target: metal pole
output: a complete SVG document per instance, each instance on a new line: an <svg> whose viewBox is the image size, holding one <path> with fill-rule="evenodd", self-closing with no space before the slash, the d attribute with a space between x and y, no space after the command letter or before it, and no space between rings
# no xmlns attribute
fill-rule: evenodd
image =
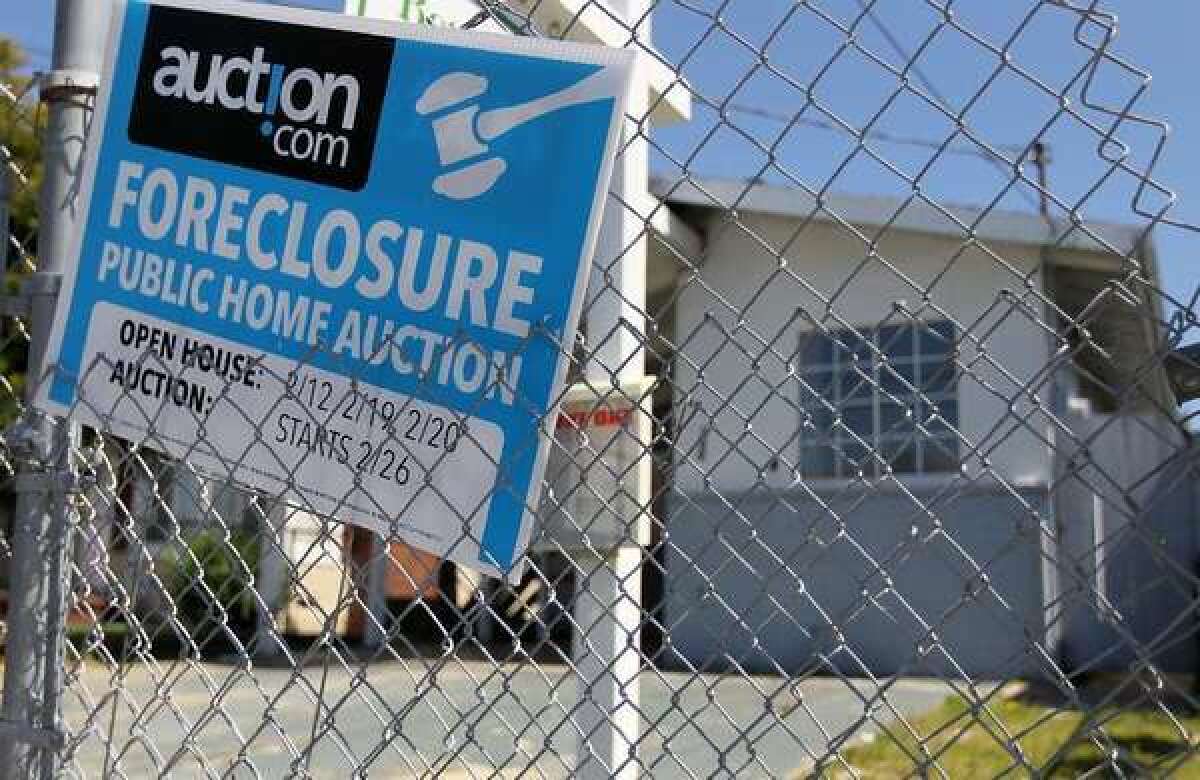
<svg viewBox="0 0 1200 780"><path fill-rule="evenodd" d="M597 556L581 549L571 551L578 586L572 612L578 627L574 637L573 661L578 677L579 706L574 717L579 731L575 776L588 779L615 778L630 780L640 775L636 752L640 729L639 696L642 549L632 537L619 547ZM600 233L586 312L588 342L596 351L586 370L588 381L598 388L644 378L644 318L646 290L646 229L640 214L648 214L648 145L632 141L637 128L627 121L621 154L615 163L611 188L624 202L608 199ZM635 70L627 108L628 116L643 118L648 110L648 85L640 64ZM633 7L643 0L632 0L625 12L628 19L642 18ZM645 506L647 497L637 495L637 505Z"/></svg>
<svg viewBox="0 0 1200 780"><path fill-rule="evenodd" d="M15 438L22 464L16 480L17 505L13 528L7 649L0 719L0 778L50 777L62 739L59 711L65 602L65 557L71 520L68 494L70 449L76 438L71 425L31 413ZM41 94L47 105L47 124L43 140L44 175L39 200L41 223L38 244L38 270L28 285L31 341L28 362L26 399L29 403L49 368L46 362L47 339L53 319L58 276L68 261L71 237L81 229L78 178L111 5L90 0L60 0L57 6L52 70L43 77Z"/></svg>
<svg viewBox="0 0 1200 780"><path fill-rule="evenodd" d="M1044 141L1039 140L1034 143L1032 161L1036 169L1037 181L1039 189L1039 214L1048 221L1050 220L1050 207L1048 183L1048 168L1052 160L1049 147Z"/></svg>
<svg viewBox="0 0 1200 780"><path fill-rule="evenodd" d="M388 642L387 629L388 617L386 585L390 552L388 539L381 534L371 533L371 551L365 574L366 604L367 613L363 633L363 643L366 648L373 651L384 647Z"/></svg>

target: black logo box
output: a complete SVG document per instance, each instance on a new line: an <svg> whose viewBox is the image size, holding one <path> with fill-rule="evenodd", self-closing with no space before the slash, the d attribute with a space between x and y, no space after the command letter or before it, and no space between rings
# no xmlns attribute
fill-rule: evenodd
<svg viewBox="0 0 1200 780"><path fill-rule="evenodd" d="M127 132L131 142L352 191L362 190L368 176L394 48L392 38L151 5ZM325 127L314 121L299 123L288 120L281 110L273 117L243 109L227 109L217 100L210 104L156 94L153 87L155 72L163 65L162 52L173 45L198 54L196 88L204 90L212 56L252 58L255 47L264 48L263 60L287 68L308 68L320 74L351 75L358 81L359 93L355 127L348 130L342 128L343 95L339 94ZM283 124L347 138L346 166L275 154L272 135L264 135L264 121L270 121L274 129ZM249 76L236 71L230 78L231 94L244 96ZM259 101L266 94L268 78L261 78L258 87Z"/></svg>

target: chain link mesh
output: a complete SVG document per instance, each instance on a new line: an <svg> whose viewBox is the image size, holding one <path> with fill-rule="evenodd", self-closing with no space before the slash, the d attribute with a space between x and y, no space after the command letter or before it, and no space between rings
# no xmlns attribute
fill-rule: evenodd
<svg viewBox="0 0 1200 780"><path fill-rule="evenodd" d="M239 488L230 478L166 456L159 432L136 440L88 429L75 459L85 480L74 500L62 714L67 740L56 761L62 776L353 777L559 777L575 773L594 724L619 715L593 694L606 674L637 712L638 732L622 763L601 770L660 776L1161 776L1198 771L1196 463L1176 377L1200 368L1175 351L1195 334L1195 291L1166 288L1155 249L1169 233L1191 240L1196 228L1172 217L1173 194L1156 173L1168 127L1141 110L1150 75L1117 53L1115 16L1100 1L1034 0L999 5L961 2L658 0L633 19L596 0L486 2L484 14L521 34L572 38L606 24L663 73L644 113L629 117L624 155L648 147L653 174L646 199L614 192L607 203L642 225L635 241L595 260L601 270L585 304L586 332L570 345L574 378L653 417L652 435L558 441L541 510L588 536L616 516L631 541L636 517L652 526L630 573L611 580L611 556L542 540L522 584L500 585L276 495ZM14 218L6 254L8 287L36 268L35 149L19 148L42 121L32 81L0 84L0 122ZM22 414L28 333L20 317L5 317L0 341L0 408L8 431ZM636 318L598 332L589 311L616 295L624 253L647 253L647 298L623 301ZM592 618L634 606L638 618L615 641L637 657L636 686L609 659L586 669L588 650L603 660L613 621ZM608 342L633 337L653 383L642 395L612 387L630 368L605 359ZM653 463L651 493L642 495L607 450L624 446ZM11 519L18 442L0 440L0 501ZM95 413L157 419L168 407L131 396ZM692 120L659 129L651 118L686 95ZM962 68L953 78L928 78L948 56ZM261 419L245 418L260 444L273 446ZM285 377L272 377L282 404L296 401Z"/></svg>

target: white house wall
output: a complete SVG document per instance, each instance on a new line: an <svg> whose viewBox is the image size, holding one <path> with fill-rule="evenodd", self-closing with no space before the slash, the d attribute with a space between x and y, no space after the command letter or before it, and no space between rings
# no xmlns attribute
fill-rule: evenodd
<svg viewBox="0 0 1200 780"><path fill-rule="evenodd" d="M892 233L879 243L878 251L897 271L876 260L865 264L866 244L843 227L811 222L793 242L796 219L751 214L739 216L740 224L716 222L707 226L709 246L700 278L687 285L679 300L676 314L676 404L683 420L700 405L704 413L683 426L674 487L687 493L705 489L704 478L716 490L740 492L761 481L776 488L792 484L798 459L799 387L787 374L801 331L811 327L795 315L802 310L819 321L829 314L828 327L879 325L901 303L922 319L952 318L970 332L962 341L961 364L966 367L959 389L960 431L983 457L970 457L967 445L960 448L970 474L979 474L986 466L1006 480L1028 484L1050 479L1050 450L1041 438L1049 425L1035 410L1034 397L1046 404L1052 391L1043 373L1048 361L1048 337L1036 322L1046 318L1038 295L1043 286L1035 247L990 246L1003 262L974 247L960 254L961 241L912 233ZM782 269L776 255L785 248L787 267ZM776 452L784 459L771 471L771 459ZM929 305L923 308L922 290L929 289ZM698 443L707 434L701 458Z"/></svg>

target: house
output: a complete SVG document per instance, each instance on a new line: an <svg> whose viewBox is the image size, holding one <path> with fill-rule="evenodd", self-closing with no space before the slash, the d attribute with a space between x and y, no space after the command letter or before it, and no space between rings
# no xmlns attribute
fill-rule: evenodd
<svg viewBox="0 0 1200 780"><path fill-rule="evenodd" d="M675 224L659 226L649 273L650 306L663 334L652 351L670 365L671 449L661 504L662 620L673 664L794 674L825 667L847 674L1027 675L1128 666L1140 641L1162 651L1155 662L1190 671L1197 660L1190 625L1178 624L1193 596L1187 583L1198 554L1186 440L1160 360L1165 349L1152 238L1138 226L1050 224L1038 215L939 207L915 198L824 196L759 182L659 179L652 184Z"/></svg>

